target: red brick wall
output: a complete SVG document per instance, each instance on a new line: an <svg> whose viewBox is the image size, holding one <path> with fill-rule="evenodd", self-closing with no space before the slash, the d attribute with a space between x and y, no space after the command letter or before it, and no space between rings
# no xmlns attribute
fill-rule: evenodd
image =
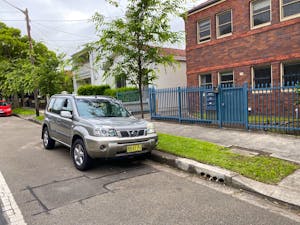
<svg viewBox="0 0 300 225"><path fill-rule="evenodd" d="M189 15L186 22L187 78L189 86L198 86L198 75L202 73L212 72L214 85L217 85L217 73L226 70L234 70L234 75L235 83L240 84L247 82L251 85L251 67L255 65L268 64L272 64L272 77L274 85L280 82L280 62L295 59L300 59L300 17L284 21L280 21L279 6L279 0L271 0L272 18L271 25L251 30L250 25L250 0L228 0L199 12ZM232 8L233 34L227 37L216 39L216 23L215 14ZM211 19L211 41L200 44L197 43L197 21L208 17Z"/></svg>

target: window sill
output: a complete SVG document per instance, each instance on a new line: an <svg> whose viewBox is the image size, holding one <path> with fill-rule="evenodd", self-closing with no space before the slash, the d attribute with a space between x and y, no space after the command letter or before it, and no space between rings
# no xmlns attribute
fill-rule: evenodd
<svg viewBox="0 0 300 225"><path fill-rule="evenodd" d="M211 41L211 39L203 41L198 41L197 45L198 44L203 44Z"/></svg>
<svg viewBox="0 0 300 225"><path fill-rule="evenodd" d="M219 39L227 37L232 35L232 31L231 33L225 34L226 35L217 36L217 39Z"/></svg>
<svg viewBox="0 0 300 225"><path fill-rule="evenodd" d="M300 13L290 16L286 17L281 17L280 21L285 21L293 19L298 18L300 17Z"/></svg>
<svg viewBox="0 0 300 225"><path fill-rule="evenodd" d="M251 30L259 29L260 28L271 25L271 22L267 22L267 23L260 24L255 26L251 25Z"/></svg>
<svg viewBox="0 0 300 225"><path fill-rule="evenodd" d="M254 94L268 94L272 93L273 90L272 87L270 88L261 88L263 89L255 88L253 90L253 87L251 93Z"/></svg>

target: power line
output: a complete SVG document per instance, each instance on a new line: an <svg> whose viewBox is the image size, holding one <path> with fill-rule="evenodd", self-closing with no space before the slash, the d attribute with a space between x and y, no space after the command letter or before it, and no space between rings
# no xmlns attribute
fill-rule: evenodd
<svg viewBox="0 0 300 225"><path fill-rule="evenodd" d="M57 28L50 26L42 25L42 24L35 22L37 23L32 23L36 25L37 25L41 28L42 28L48 32L49 29L54 30L58 32L64 33L70 35L78 37L91 38L96 38L94 37L85 35L81 35L65 31L57 29Z"/></svg>

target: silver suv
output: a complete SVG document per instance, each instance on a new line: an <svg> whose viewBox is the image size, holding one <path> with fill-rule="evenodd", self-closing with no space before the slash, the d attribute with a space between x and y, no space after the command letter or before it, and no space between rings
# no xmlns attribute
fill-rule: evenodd
<svg viewBox="0 0 300 225"><path fill-rule="evenodd" d="M123 106L120 102L112 98L99 96L54 95L51 98L45 110L45 119L42 128L42 136L43 144L45 149L53 149L56 141L63 144L71 149L71 154L75 167L80 170L87 170L91 164L93 158L110 158L126 156L146 155L151 153L152 149L156 146L158 138L154 128L153 124L143 120L137 119L130 114Z"/></svg>

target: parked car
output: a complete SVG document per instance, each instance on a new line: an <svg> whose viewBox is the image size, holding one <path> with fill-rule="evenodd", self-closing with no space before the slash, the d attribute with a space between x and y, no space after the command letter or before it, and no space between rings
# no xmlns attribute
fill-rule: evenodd
<svg viewBox="0 0 300 225"><path fill-rule="evenodd" d="M12 111L11 104L7 103L5 100L0 100L0 116L8 116L12 115Z"/></svg>
<svg viewBox="0 0 300 225"><path fill-rule="evenodd" d="M43 144L45 149L53 149L56 141L70 148L71 156L75 167L79 170L85 170L89 168L93 158L108 158L149 155L157 143L158 139L153 124L144 120L138 119L131 115L124 107L122 103L113 98L98 96L55 95L51 97L45 111L45 119L42 128L42 136Z"/></svg>

